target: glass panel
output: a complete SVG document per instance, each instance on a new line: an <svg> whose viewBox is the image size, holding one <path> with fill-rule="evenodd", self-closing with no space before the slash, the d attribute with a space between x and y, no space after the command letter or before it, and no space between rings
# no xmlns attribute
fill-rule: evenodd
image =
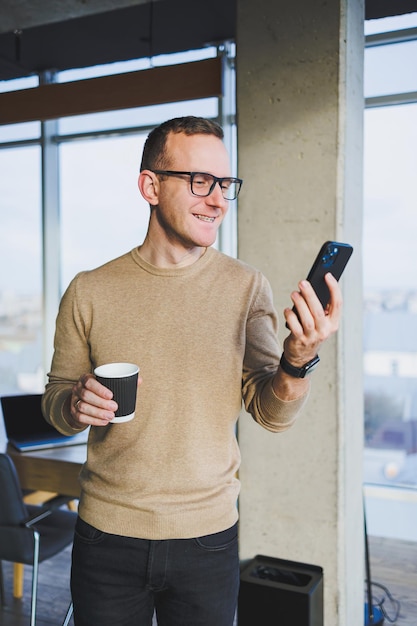
<svg viewBox="0 0 417 626"><path fill-rule="evenodd" d="M163 66L172 65L189 62L210 58L217 56L217 50L215 46L205 48L170 54L166 54L152 57L151 61L153 66Z"/></svg>
<svg viewBox="0 0 417 626"><path fill-rule="evenodd" d="M57 77L59 82L66 82L107 75L111 75L147 69L158 66L164 66L177 64L200 60L217 56L217 48L212 46L206 48L170 54L161 55L150 58L135 59L127 61L110 63L86 68L79 68L60 72Z"/></svg>
<svg viewBox="0 0 417 626"><path fill-rule="evenodd" d="M137 184L141 156L147 133L122 137L74 142L61 145L60 152L61 187L61 234L62 266L62 286L64 290L77 272L93 268L128 251L142 242L146 233L149 216L149 207L141 197Z"/></svg>
<svg viewBox="0 0 417 626"><path fill-rule="evenodd" d="M365 21L365 35L389 32L399 30L410 28L417 27L417 13L407 13L409 14L399 15L384 18L369 20Z"/></svg>
<svg viewBox="0 0 417 626"><path fill-rule="evenodd" d="M149 69L151 66L151 61L147 58L142 58L121 62L117 62L108 64L104 64L91 67L71 69L59 72L56 77L58 82L62 83L81 80L98 77L118 74Z"/></svg>
<svg viewBox="0 0 417 626"><path fill-rule="evenodd" d="M1 227L0 265L2 269L0 275L0 395L28 392L39 392L43 390L44 378L42 367L42 257L41 232L40 147L31 147L0 150L0 203Z"/></svg>
<svg viewBox="0 0 417 626"><path fill-rule="evenodd" d="M184 102L172 103L114 111L64 118L59 119L59 130L62 135L113 129L122 129L132 127L154 126L166 119L184 115L197 115L215 118L218 114L218 98L209 98Z"/></svg>
<svg viewBox="0 0 417 626"><path fill-rule="evenodd" d="M363 252L364 274L364 366L365 418L364 482L373 486L367 493L367 507L370 534L417 541L417 254L416 238L417 222L416 202L417 140L417 104L368 109L365 113L364 192L364 229ZM392 487L397 489L394 497Z"/></svg>
<svg viewBox="0 0 417 626"><path fill-rule="evenodd" d="M370 97L389 94L400 93L404 93L417 91L417 41L411 41L409 42L365 48L365 97Z"/></svg>
<svg viewBox="0 0 417 626"><path fill-rule="evenodd" d="M416 239L417 217L416 205L417 189L416 183L417 161L417 104L412 104L370 109L365 110L364 161L365 198L364 217L364 281L366 292L370 293L374 290L417 289L417 252Z"/></svg>
<svg viewBox="0 0 417 626"><path fill-rule="evenodd" d="M0 126L0 144L3 143L28 139L39 139L41 134L41 123L36 121L32 122L28 122L16 124L11 124Z"/></svg>
<svg viewBox="0 0 417 626"><path fill-rule="evenodd" d="M4 81L0 81L0 93L3 92L14 91L23 89L27 89L39 86L39 80L38 76L33 75L28 77L21 78Z"/></svg>

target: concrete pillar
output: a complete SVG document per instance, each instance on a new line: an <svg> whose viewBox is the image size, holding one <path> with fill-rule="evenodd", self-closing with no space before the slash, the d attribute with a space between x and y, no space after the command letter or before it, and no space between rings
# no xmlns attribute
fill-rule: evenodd
<svg viewBox="0 0 417 626"><path fill-rule="evenodd" d="M238 170L244 181L238 208L238 257L261 269L271 282L278 312L291 303L289 294L306 274L321 244L329 238L354 244L354 254L341 281L344 295L344 315L341 330L321 351L321 365L312 376L312 389L308 406L290 431L275 435L261 429L244 413L239 423L239 438L242 454L240 512L240 547L242 560L261 554L319 565L324 569L325 626L350 626L364 622L364 567L362 489L363 405L362 378L362 294L361 275L363 66L363 0L276 2L272 0L237 0L237 80ZM287 333L281 315L280 339Z"/></svg>

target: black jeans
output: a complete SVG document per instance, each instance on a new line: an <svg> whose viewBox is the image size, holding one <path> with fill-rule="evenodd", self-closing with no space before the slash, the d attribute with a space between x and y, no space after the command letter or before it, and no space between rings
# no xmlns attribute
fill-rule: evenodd
<svg viewBox="0 0 417 626"><path fill-rule="evenodd" d="M98 530L78 518L76 526L72 558L71 589L74 606L74 621L76 626L151 626L153 613L155 609L159 626L232 626L236 609L239 581L239 566L237 532L237 524L231 528L222 532L192 539L157 540L145 540L108 534Z"/></svg>

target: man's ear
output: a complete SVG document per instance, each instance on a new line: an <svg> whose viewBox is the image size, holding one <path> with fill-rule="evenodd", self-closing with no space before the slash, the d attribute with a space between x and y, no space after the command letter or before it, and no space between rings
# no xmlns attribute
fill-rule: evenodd
<svg viewBox="0 0 417 626"><path fill-rule="evenodd" d="M159 203L159 181L156 175L152 171L144 169L140 172L138 180L138 187L142 196L149 204L154 206Z"/></svg>

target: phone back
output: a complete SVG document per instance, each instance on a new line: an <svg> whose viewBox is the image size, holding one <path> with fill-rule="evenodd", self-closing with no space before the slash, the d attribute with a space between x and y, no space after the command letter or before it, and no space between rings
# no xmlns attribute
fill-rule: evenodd
<svg viewBox="0 0 417 626"><path fill-rule="evenodd" d="M349 244L345 243L331 241L327 241L323 245L313 264L309 273L307 279L312 285L323 307L326 308L330 298L330 294L324 279L326 273L331 272L336 279L339 280L353 251L353 247Z"/></svg>

